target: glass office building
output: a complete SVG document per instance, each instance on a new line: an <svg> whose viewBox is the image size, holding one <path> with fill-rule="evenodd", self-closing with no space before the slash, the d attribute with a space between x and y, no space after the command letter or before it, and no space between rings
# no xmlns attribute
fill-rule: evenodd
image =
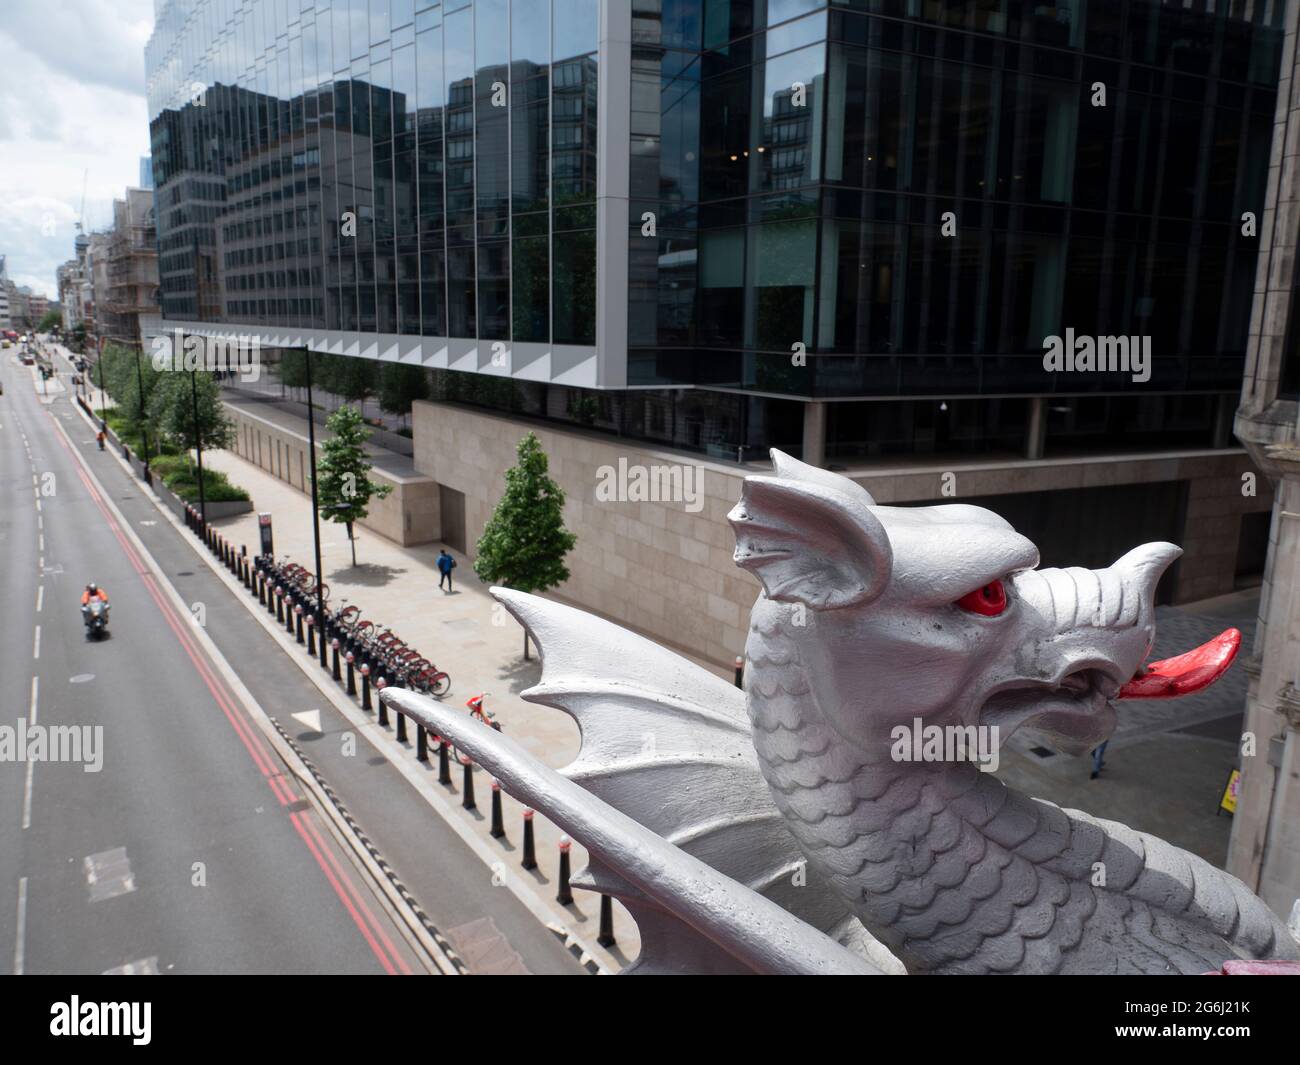
<svg viewBox="0 0 1300 1065"><path fill-rule="evenodd" d="M566 345L593 345L595 306L597 0L479 0L430 4L413 0L172 0L163 7L148 53L152 145L159 204L164 318L268 327L265 332L461 338Z"/></svg>
<svg viewBox="0 0 1300 1065"><path fill-rule="evenodd" d="M170 0L164 4L147 55L164 316L189 326L259 333L265 342L416 362L440 371L441 396L735 457L772 444L801 449L810 403L823 409L824 457L841 460L915 450L1016 452L1045 417L1047 453L1122 441L1131 446L1209 445L1223 441L1224 411L1241 387L1282 44L1284 0L446 0ZM1045 372L1043 338L1069 329L1081 335L1151 337L1152 375Z"/></svg>

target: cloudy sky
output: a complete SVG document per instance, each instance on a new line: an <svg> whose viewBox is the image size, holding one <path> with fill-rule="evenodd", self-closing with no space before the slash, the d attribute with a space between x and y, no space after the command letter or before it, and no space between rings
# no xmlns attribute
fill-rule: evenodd
<svg viewBox="0 0 1300 1065"><path fill-rule="evenodd" d="M0 255L6 255L9 278L54 298L57 294L55 269L71 257L85 178L85 220L88 231L111 224L112 202L126 187L138 184L139 158L149 153L148 117L144 92L144 49L153 25L153 0L4 0L0 8L0 206Z"/></svg>

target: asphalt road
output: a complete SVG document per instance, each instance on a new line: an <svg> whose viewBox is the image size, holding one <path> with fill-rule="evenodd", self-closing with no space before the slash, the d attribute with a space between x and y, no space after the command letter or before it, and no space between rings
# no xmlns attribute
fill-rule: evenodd
<svg viewBox="0 0 1300 1065"><path fill-rule="evenodd" d="M8 607L0 664L4 692L0 727L19 728L19 718L42 725L102 726L102 769L88 773L84 763L0 760L0 954L19 973L99 973L131 966L164 972L371 973L423 971L416 957L237 700L227 678L193 637L192 624L170 601L102 498L110 497L187 604L201 604L205 628L266 713L293 727L292 713L320 708L322 732L289 727L442 931L490 917L494 929L532 972L578 973L576 961L508 891L487 889L491 874L384 759L360 738L358 756L339 760L329 739L345 731L346 723L201 561L110 454L100 453L67 392L42 400L11 348L0 356L0 506L0 598ZM111 637L97 643L85 639L78 604L81 589L92 578L112 597ZM92 467L93 479L80 468L75 451Z"/></svg>

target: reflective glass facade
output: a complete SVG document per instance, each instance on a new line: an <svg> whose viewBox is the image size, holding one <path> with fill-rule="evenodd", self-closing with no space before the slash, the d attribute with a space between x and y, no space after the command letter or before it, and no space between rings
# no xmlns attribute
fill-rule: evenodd
<svg viewBox="0 0 1300 1065"><path fill-rule="evenodd" d="M590 345L595 335L595 256L597 0L241 0L172 0L164 6L146 53L157 205L164 318L315 330Z"/></svg>
<svg viewBox="0 0 1300 1065"><path fill-rule="evenodd" d="M1284 4L1074 0L1047 5L1033 0L744 0L634 0L631 129L629 383L681 383L811 397L987 395L1099 392L1237 391L1240 384L1259 241L1242 233L1242 213L1262 216L1282 37ZM1042 368L1043 339L1069 328L1087 335L1150 335L1155 359L1152 380L1135 385L1126 374L1048 374ZM790 365L795 342L818 355L804 368ZM653 240L640 232L647 211L659 221ZM955 235L940 231L947 211L955 218Z"/></svg>
<svg viewBox="0 0 1300 1065"><path fill-rule="evenodd" d="M839 400L826 420L826 455L843 459L933 450L1006 452L1025 438L1030 398L1049 394L1047 454L1116 438L1211 445L1219 398L1239 391L1260 238L1241 231L1246 211L1262 226L1286 0L444 0L167 0L147 51L164 317L183 321L244 324L272 335L449 338L482 345L461 359L420 353L444 397L734 456L799 441L805 399ZM1069 329L1086 336L1151 336L1152 375L1044 372L1043 339ZM459 379L461 369L494 375L489 349L498 342L596 353L585 377L558 363L524 381L513 364L504 388ZM578 387L637 390L588 402ZM806 367L791 364L796 343L810 354Z"/></svg>

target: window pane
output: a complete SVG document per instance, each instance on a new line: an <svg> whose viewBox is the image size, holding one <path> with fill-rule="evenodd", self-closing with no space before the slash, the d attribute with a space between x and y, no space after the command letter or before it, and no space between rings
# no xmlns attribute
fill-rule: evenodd
<svg viewBox="0 0 1300 1065"><path fill-rule="evenodd" d="M597 0L554 0L553 27L553 56L557 61L596 51L598 42L598 15Z"/></svg>
<svg viewBox="0 0 1300 1065"><path fill-rule="evenodd" d="M554 313L554 339L555 343L593 344L595 340L595 257L596 243L594 230L557 233L553 237L555 279L553 299Z"/></svg>

